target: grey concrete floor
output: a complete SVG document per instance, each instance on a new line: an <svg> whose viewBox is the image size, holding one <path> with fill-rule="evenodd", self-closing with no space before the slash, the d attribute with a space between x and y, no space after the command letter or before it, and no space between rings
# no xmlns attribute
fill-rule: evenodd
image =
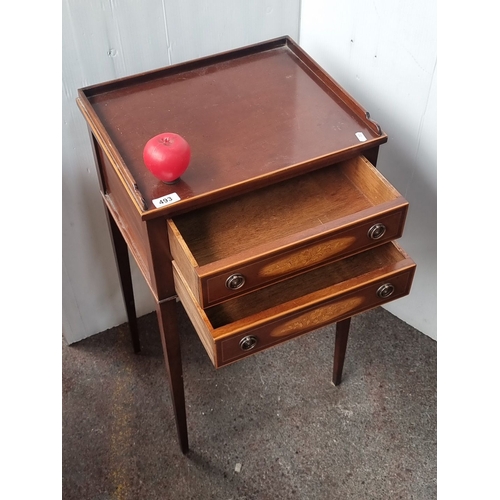
<svg viewBox="0 0 500 500"><path fill-rule="evenodd" d="M191 499L244 500L291 499L316 500L411 499L426 500L436 498L436 342L380 308L353 317L342 384L335 388L331 383L335 329L332 325L215 371L180 304L178 308L182 346L190 444L190 453L184 457L178 446L156 317L153 313L139 319L143 352L133 354L127 325L121 325L67 347L63 340L63 401L62 498L66 500Z"/></svg>

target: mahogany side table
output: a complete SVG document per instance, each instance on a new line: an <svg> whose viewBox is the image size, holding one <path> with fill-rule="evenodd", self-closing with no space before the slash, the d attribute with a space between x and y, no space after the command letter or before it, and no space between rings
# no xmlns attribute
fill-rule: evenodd
<svg viewBox="0 0 500 500"><path fill-rule="evenodd" d="M337 323L333 369L333 384L341 382L351 316L409 294L416 266L412 259L394 241L402 235L409 204L375 167L379 148L388 138L367 112L287 36L204 58L80 89L76 101L88 124L117 263L134 349L139 352L140 346L128 254L134 257L154 297L181 450L189 451L180 346L175 313L176 298L181 301L215 368L222 367L331 323ZM176 184L168 185L156 179L143 165L142 152L147 140L161 132L175 132L183 136L193 149L190 167Z"/></svg>

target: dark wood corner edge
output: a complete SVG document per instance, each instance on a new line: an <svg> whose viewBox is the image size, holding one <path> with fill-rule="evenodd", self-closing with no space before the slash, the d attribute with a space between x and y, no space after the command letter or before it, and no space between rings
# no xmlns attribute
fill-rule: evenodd
<svg viewBox="0 0 500 500"><path fill-rule="evenodd" d="M117 174L130 194L130 195L140 215L148 209L147 204L139 189L137 184L116 149L113 145L111 140L101 124L99 119L93 110L84 92L84 89L78 89L78 94L76 101L78 107L82 113L95 139L106 155Z"/></svg>
<svg viewBox="0 0 500 500"><path fill-rule="evenodd" d="M281 39L286 41L287 45L294 54L302 63L305 69L326 89L338 96L344 103L350 109L377 135L381 137L387 137L377 122L370 118L370 114L364 107L339 85L337 81L321 66L299 45L288 36Z"/></svg>
<svg viewBox="0 0 500 500"><path fill-rule="evenodd" d="M79 95L91 98L98 94L114 90L123 86L123 85L137 83L154 78L162 78L177 73L179 69L186 71L197 69L209 65L219 63L260 52L286 46L293 47L299 47L290 36L286 35L280 37L230 49L225 51L216 53L154 69L103 82L98 84L87 86L79 89Z"/></svg>

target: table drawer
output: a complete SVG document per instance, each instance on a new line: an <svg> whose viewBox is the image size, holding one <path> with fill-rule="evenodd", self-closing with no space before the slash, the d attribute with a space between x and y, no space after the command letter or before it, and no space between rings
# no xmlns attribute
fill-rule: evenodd
<svg viewBox="0 0 500 500"><path fill-rule="evenodd" d="M178 266L174 261L174 279L177 293L215 367L220 367L323 326L352 316L408 294L410 290L416 265L400 247L391 242L336 262L332 263L212 307L207 309L201 308L188 286Z"/></svg>
<svg viewBox="0 0 500 500"><path fill-rule="evenodd" d="M403 231L408 203L369 162L365 157L359 157L207 207L167 220L172 256L192 293L202 307L208 307L312 269L400 237Z"/></svg>

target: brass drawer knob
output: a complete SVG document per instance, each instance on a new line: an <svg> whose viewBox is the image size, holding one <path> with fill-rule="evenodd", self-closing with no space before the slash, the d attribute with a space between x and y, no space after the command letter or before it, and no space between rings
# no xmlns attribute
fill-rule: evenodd
<svg viewBox="0 0 500 500"><path fill-rule="evenodd" d="M245 278L242 274L236 273L228 277L225 283L226 287L231 290L236 290L241 288L245 283Z"/></svg>
<svg viewBox="0 0 500 500"><path fill-rule="evenodd" d="M370 239L376 240L380 239L386 232L386 227L385 225L381 223L377 223L370 227L368 231L368 235Z"/></svg>
<svg viewBox="0 0 500 500"><path fill-rule="evenodd" d="M394 292L395 288L392 284L388 283L386 283L378 288L377 292L377 296L384 299L390 297Z"/></svg>
<svg viewBox="0 0 500 500"><path fill-rule="evenodd" d="M240 347L243 351L247 351L253 349L256 345L258 340L257 337L256 337L252 335L248 335L240 340L240 344L239 342Z"/></svg>

